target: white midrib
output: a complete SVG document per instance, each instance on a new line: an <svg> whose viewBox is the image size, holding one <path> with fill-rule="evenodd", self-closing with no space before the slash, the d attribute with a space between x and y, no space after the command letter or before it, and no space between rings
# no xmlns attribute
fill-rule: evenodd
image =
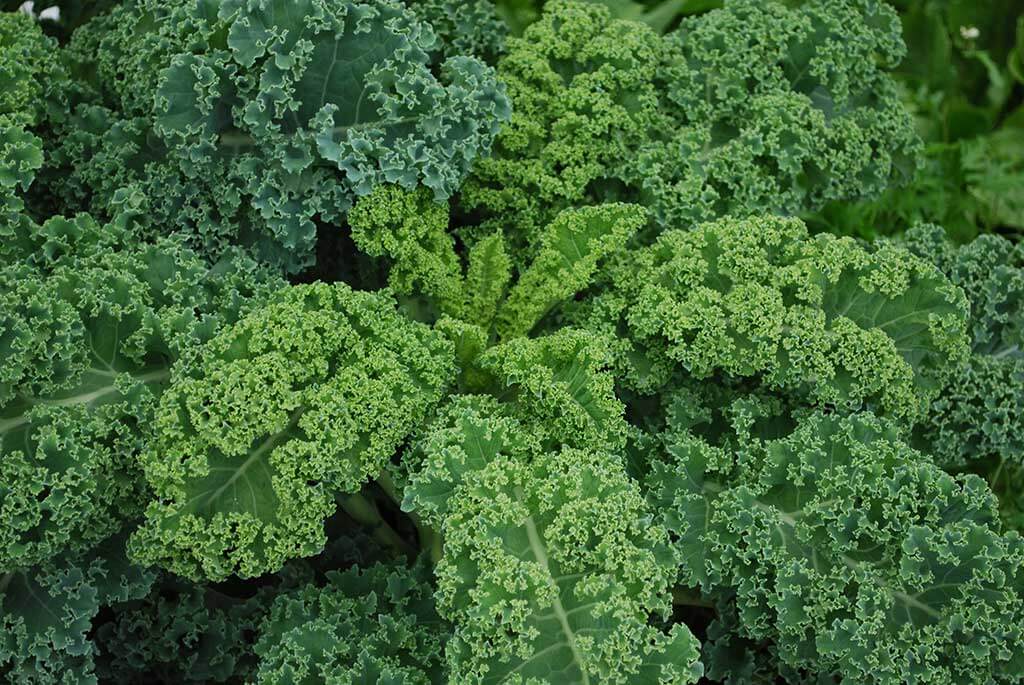
<svg viewBox="0 0 1024 685"><path fill-rule="evenodd" d="M419 117L410 116L397 118L392 120L374 120L327 128L317 131L321 133L329 133L333 136L340 137L350 131L358 131L375 126L396 126L418 121ZM220 145L231 148L254 147L258 141L248 134L238 132L226 132L219 135L218 141Z"/></svg>
<svg viewBox="0 0 1024 685"><path fill-rule="evenodd" d="M879 581L879 584L891 594L896 599L902 602L906 605L916 608L931 617L937 619L941 618L941 613L930 606L920 601L916 596L908 594L884 584ZM860 570L860 563L852 559L845 555L840 555L843 562L852 570L856 571Z"/></svg>
<svg viewBox="0 0 1024 685"><path fill-rule="evenodd" d="M922 602L913 596L891 587L879 580L878 583L896 599L925 613L933 618L939 619L942 615L933 608ZM854 571L862 571L862 563L844 554L839 554L840 558L847 567ZM796 518L789 513L775 512L778 516L779 520L794 531L797 524ZM771 511L768 507L763 507L767 511ZM759 508L765 506L758 503ZM824 501L823 505L829 503Z"/></svg>
<svg viewBox="0 0 1024 685"><path fill-rule="evenodd" d="M44 611L57 621L62 621L61 617L54 613L43 597L40 597L33 588L31 582L26 580L25 584L25 588L30 598L34 600ZM10 584L18 573L15 572L6 572L0 579L0 594L5 593Z"/></svg>
<svg viewBox="0 0 1024 685"><path fill-rule="evenodd" d="M580 665L581 681L582 685L590 685L590 680L585 666L586 662L576 643L576 637L568 621L568 615L560 599L560 590L551 575L548 559L544 545L532 516L527 516L525 522L526 530L531 550L538 563L543 569L555 591L552 603L552 610L560 625L574 659ZM515 490L516 497L522 501L526 498L518 486Z"/></svg>
<svg viewBox="0 0 1024 685"><path fill-rule="evenodd" d="M90 403L96 400L119 391L116 384L112 383L92 391L56 400L38 399L29 400L31 405L56 406L71 406ZM0 435L31 421L27 411L22 415L0 421ZM135 381L146 383L164 380L169 377L170 372L167 368L132 377Z"/></svg>
<svg viewBox="0 0 1024 685"><path fill-rule="evenodd" d="M992 359L1000 359L1014 354L1020 351L1019 345L1013 345L998 352L994 354L990 355Z"/></svg>
<svg viewBox="0 0 1024 685"><path fill-rule="evenodd" d="M284 434L298 423L299 418L304 410L303 406L291 413L288 424L282 429L268 436L250 455L229 478L209 495L206 499L207 507L216 500L230 487L247 472L249 468L271 450L284 438Z"/></svg>

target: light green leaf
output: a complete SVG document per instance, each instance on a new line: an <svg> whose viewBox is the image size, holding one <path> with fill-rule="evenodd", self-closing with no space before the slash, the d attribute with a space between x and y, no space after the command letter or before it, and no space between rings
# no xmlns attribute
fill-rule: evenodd
<svg viewBox="0 0 1024 685"><path fill-rule="evenodd" d="M595 273L599 262L623 248L627 241L646 223L647 211L638 205L605 204L596 206L562 211L542 232L537 255L512 289L498 314L497 329L499 336L506 339L526 335L554 307L588 286Z"/></svg>
<svg viewBox="0 0 1024 685"><path fill-rule="evenodd" d="M316 554L324 544L323 521L335 510L335 493L355 491L382 468L398 446L440 398L454 371L452 347L441 335L399 316L389 295L357 292L342 284L318 284L285 288L273 301L225 331L206 346L196 364L177 368L154 422L156 441L142 459L146 477L158 496L147 510L147 523L132 537L132 551L138 562L160 564L184 576L220 579L232 574L249 577L276 570L288 559Z"/></svg>

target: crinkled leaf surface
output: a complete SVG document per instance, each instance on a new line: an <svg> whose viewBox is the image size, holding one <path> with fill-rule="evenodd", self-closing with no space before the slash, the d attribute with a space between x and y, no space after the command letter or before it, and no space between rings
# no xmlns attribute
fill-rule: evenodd
<svg viewBox="0 0 1024 685"><path fill-rule="evenodd" d="M439 399L454 370L451 348L442 336L400 316L388 294L356 292L340 283L288 287L269 303L210 341L197 364L177 368L170 389L164 394L155 421L158 439L142 458L146 477L158 496L147 510L147 523L131 540L134 557L142 563L159 563L185 576L220 579L232 574L252 576L279 569L286 559L316 554L324 545L323 521L335 510L334 493L356 491L366 479L378 473L399 445Z"/></svg>

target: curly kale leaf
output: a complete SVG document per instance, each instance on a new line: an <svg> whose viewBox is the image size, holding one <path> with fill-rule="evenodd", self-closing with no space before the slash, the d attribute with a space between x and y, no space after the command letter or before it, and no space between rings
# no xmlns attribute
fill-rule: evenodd
<svg viewBox="0 0 1024 685"><path fill-rule="evenodd" d="M118 605L109 620L101 623L95 630L97 652L96 673L102 683L154 682L159 683L214 683L247 681L255 671L256 660L250 648L267 609L269 591L262 591L247 599L237 599L210 587L198 586L169 576L155 586L144 598Z"/></svg>
<svg viewBox="0 0 1024 685"><path fill-rule="evenodd" d="M151 218L149 231L162 232L166 224L190 233L195 244L215 256L232 242L248 245L263 258L293 273L310 264L317 222L340 223L355 199L382 182L430 189L438 202L453 194L477 156L486 154L501 122L509 117L508 102L491 69L475 58L457 55L433 63L434 31L403 6L394 2L238 0L218 4L179 2L163 4L150 0L127 6L97 21L96 31L105 32L98 71L126 88L104 95L77 110L77 116L99 116L113 120L85 137L73 130L59 154L71 168L71 179L57 182L73 195L90 197L102 208L112 192L126 182L137 182L152 199L157 215ZM89 66L89 25L74 54ZM93 177L101 181L99 189L85 187Z"/></svg>
<svg viewBox="0 0 1024 685"><path fill-rule="evenodd" d="M621 460L612 454L564 446L548 450L540 446L546 441L495 399L468 395L450 404L420 443L422 465L413 475L403 506L439 528L444 536L443 556L437 566L439 611L456 626L446 649L452 682L481 683L694 683L700 674L696 641L683 624L664 632L648 622L665 616L669 608L668 589L676 571L663 528L652 524L636 483L627 477Z"/></svg>
<svg viewBox="0 0 1024 685"><path fill-rule="evenodd" d="M753 217L746 219L724 219L687 232L667 231L651 246L633 253L613 270L614 290L588 309L592 329L602 326L613 338L627 381L646 392L654 392L680 372L702 380L717 372L738 378L757 377L770 388L800 396L812 403L853 411L866 406L910 422L919 419L949 370L961 363L967 354L967 305L962 293L933 266L903 250L887 245L871 251L850 239L828 235L808 236L804 224L796 219Z"/></svg>
<svg viewBox="0 0 1024 685"><path fill-rule="evenodd" d="M563 208L612 198L647 205L660 228L686 228L697 222L764 211L792 214L814 210L829 200L873 195L908 178L916 166L920 143L887 70L898 64L904 52L897 15L878 0L815 0L790 9L783 4L737 0L711 12L685 19L679 29L664 39L643 24L617 19L602 5L561 0L545 4L543 15L518 38L509 39L509 52L498 64L514 106L513 119L500 131L492 157L480 160L461 194L462 203L485 214L484 230L515 226L509 235L517 248L535 249L538 230Z"/></svg>
<svg viewBox="0 0 1024 685"><path fill-rule="evenodd" d="M1024 674L1021 625L1024 610L1024 545L1016 533L1000 534L993 494L978 477L953 478L901 441L893 429L869 414L843 417L816 414L805 418L789 436L762 441L750 435L739 420L735 437L715 445L683 427L666 435L668 460L654 465L647 482L655 509L674 536L682 564L681 581L735 603L742 637L775 643L781 663L859 683L897 684L1012 683Z"/></svg>
<svg viewBox="0 0 1024 685"><path fill-rule="evenodd" d="M56 41L44 35L39 25L31 16L20 12L15 13L1 12L0 17L0 117L8 117L9 121L26 126L35 126L52 110L60 106L66 73L60 61Z"/></svg>
<svg viewBox="0 0 1024 685"><path fill-rule="evenodd" d="M508 53L499 63L498 71L513 104L512 118L500 131L491 157L480 159L463 188L460 200L467 208L486 211L485 232L504 229L520 264L529 261L542 229L564 208L622 197L615 187L618 165L655 132L671 128L671 118L661 109L659 76L669 58L668 45L645 25L611 19L608 9L598 4L559 1L546 3L541 19L528 27L522 37L508 40Z"/></svg>
<svg viewBox="0 0 1024 685"><path fill-rule="evenodd" d="M663 76L676 123L670 139L647 144L625 163L624 177L640 189L640 196L662 224L678 229L727 214L742 215L764 211L793 214L816 210L827 201L877 195L890 186L904 185L915 170L921 144L888 71L899 64L905 52L898 16L886 4L873 0L814 0L789 9L783 3L731 0L723 8L684 20L670 39L677 55Z"/></svg>
<svg viewBox="0 0 1024 685"><path fill-rule="evenodd" d="M331 572L324 587L311 584L277 597L261 625L254 651L259 661L255 682L268 685L300 682L312 685L348 682L429 685L443 682L443 651L450 630L437 614L426 568L419 565L411 569L399 566L378 564L364 569L358 567L342 572Z"/></svg>
<svg viewBox="0 0 1024 685"><path fill-rule="evenodd" d="M970 327L972 351L968 364L952 377L932 405L929 417L918 429L928 452L944 466L960 467L973 462L1013 462L1024 465L1024 423L1024 391L1020 388L1024 373L1024 247L994 235L980 236L967 245L957 247L947 240L941 228L934 226L918 226L909 231L900 242L916 254L934 263L958 286L963 289L970 304Z"/></svg>
<svg viewBox="0 0 1024 685"><path fill-rule="evenodd" d="M96 673L101 683L202 683L279 682L293 665L309 674L309 664L302 665L298 660L316 649L332 614L321 615L317 625L316 593L323 593L326 609L340 607L326 595L335 594L336 576L357 581L344 583L345 595L364 601L372 591L380 598L388 596L392 576L400 594L406 579L415 576L421 606L430 606L427 581L422 566L411 572L397 566L377 567L361 575L374 579L361 582L358 570L339 572L357 565L365 569L393 558L394 551L376 543L369 529L362 529L341 511L327 523L329 542L324 551L314 558L291 560L279 573L263 578L256 588L251 582L230 581L214 585L197 584L173 574L164 574L146 597L118 605L95 623ZM300 613L305 620L297 625L288 618ZM380 611L382 622L390 621L392 612ZM325 660L323 672L339 666ZM386 635L400 641L400 630Z"/></svg>
<svg viewBox="0 0 1024 685"><path fill-rule="evenodd" d="M474 56L492 65L504 51L504 45L508 32L508 27L501 19L492 0L406 0L407 6L433 28L438 38L438 44L445 57L460 55Z"/></svg>
<svg viewBox="0 0 1024 685"><path fill-rule="evenodd" d="M1001 498L1001 513L1010 525L1020 528L1022 507L1021 482L1024 477L1024 292L1024 247L994 235L979 236L969 244L958 247L948 240L940 227L924 225L911 229L900 241L916 254L935 263L954 283L963 289L970 303L970 326L972 349L968 362L951 376L931 405L927 418L917 427L914 437L917 445L933 457L939 465L952 470L970 470L986 477Z"/></svg>
<svg viewBox="0 0 1024 685"><path fill-rule="evenodd" d="M0 16L0 238L8 240L27 230L20 215L25 209L23 194L29 187L43 164L42 141L36 134L44 121L62 112L65 106L64 91L67 76L58 57L56 42L43 35L38 24L27 14L2 12Z"/></svg>
<svg viewBox="0 0 1024 685"><path fill-rule="evenodd" d="M102 607L140 598L148 592L154 580L154 573L130 563L124 556L125 537L119 534L102 541L86 553L62 556L30 569L7 572L0 576L0 674L6 682L22 684L60 683L67 685L93 685L97 682L93 669L96 650L90 635L93 620Z"/></svg>
<svg viewBox="0 0 1024 685"><path fill-rule="evenodd" d="M552 334L534 339L517 338L484 351L474 362L487 382L476 390L486 391L515 407L516 416L531 423L535 433L546 446L568 445L582 449L613 451L623 447L627 430L623 418L623 407L614 393L614 379L607 369L608 360L601 346L582 331L566 328Z"/></svg>
<svg viewBox="0 0 1024 685"><path fill-rule="evenodd" d="M538 249L533 259L520 270L517 281L509 287L511 265L501 231L477 240L468 250L468 266L463 269L456 241L450 230L449 207L432 203L425 189L409 192L396 186L382 185L357 202L349 216L354 244L369 255L389 259L388 285L396 292L411 298L426 299L435 316L444 315L481 328L488 338L508 339L529 334L547 315L594 282L599 266L620 252L645 223L647 214L641 206L613 203L564 210L539 231Z"/></svg>
<svg viewBox="0 0 1024 685"><path fill-rule="evenodd" d="M1024 226L1024 145L1024 127L1009 124L990 134L948 143L935 143L928 146L924 165L909 187L891 189L877 199L855 203L831 202L816 219L832 232L873 237L879 234L897 234L921 222L941 224L952 239L965 242L982 233L997 231L1020 231Z"/></svg>
<svg viewBox="0 0 1024 685"><path fill-rule="evenodd" d="M226 261L212 269L178 242L164 241L154 245L118 244L116 224L101 226L85 215L71 221L56 217L21 239L26 250L37 244L32 267L24 261L0 267L0 345L5 361L0 378L0 514L5 522L0 534L0 572L35 566L67 550L84 551L119 529L123 521L141 513L146 495L136 460L145 447L156 401L168 382L171 364L281 282L246 260Z"/></svg>
<svg viewBox="0 0 1024 685"><path fill-rule="evenodd" d="M702 659L705 664L708 680L723 685L780 685L839 685L842 680L836 675L809 669L794 668L779 659L777 647L769 641L752 639L741 633L741 619L734 603L728 600L714 602L715 617L708 626L706 639L702 645Z"/></svg>
<svg viewBox="0 0 1024 685"><path fill-rule="evenodd" d="M642 206L623 204L604 204L591 207L563 210L541 231L536 256L522 273L499 310L496 326L499 337L506 338L526 335L555 307L590 285L601 262L618 253L646 222L647 212Z"/></svg>
<svg viewBox="0 0 1024 685"><path fill-rule="evenodd" d="M396 185L382 184L356 202L348 217L353 241L360 250L373 257L387 257L389 262L388 285L398 295L428 297L436 310L459 318L463 318L466 295L463 282L461 262L457 253L454 237L449 233L449 208L447 203L435 204L426 188L408 191Z"/></svg>
<svg viewBox="0 0 1024 685"><path fill-rule="evenodd" d="M356 292L342 284L316 284L290 287L206 344L194 361L177 365L153 422L154 440L141 459L146 479L157 495L147 510L147 523L132 537L131 548L137 562L158 564L189 578L222 579L233 574L250 577L279 569L287 559L317 554L324 546L323 521L334 512L337 492L355 492L367 479L379 473L398 447L440 399L454 372L452 348L442 336L399 315L389 294Z"/></svg>

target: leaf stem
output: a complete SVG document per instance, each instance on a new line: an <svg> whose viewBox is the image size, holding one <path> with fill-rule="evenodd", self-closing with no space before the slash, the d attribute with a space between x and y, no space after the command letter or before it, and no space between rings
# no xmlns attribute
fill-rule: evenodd
<svg viewBox="0 0 1024 685"><path fill-rule="evenodd" d="M413 523L416 529L418 539L420 543L420 551L428 553L432 563L436 565L442 555L442 535L432 527L426 524L416 512L405 512ZM377 477L376 482L389 498L400 508L403 498L386 469Z"/></svg>
<svg viewBox="0 0 1024 685"><path fill-rule="evenodd" d="M402 498L398 490L386 469L376 477L375 481L385 493L392 501L396 507L401 508Z"/></svg>
<svg viewBox="0 0 1024 685"><path fill-rule="evenodd" d="M361 524L371 529L374 539L388 547L394 549L405 556L415 557L415 551L381 516L376 504L360 493L355 493L341 496L340 505L349 516Z"/></svg>

